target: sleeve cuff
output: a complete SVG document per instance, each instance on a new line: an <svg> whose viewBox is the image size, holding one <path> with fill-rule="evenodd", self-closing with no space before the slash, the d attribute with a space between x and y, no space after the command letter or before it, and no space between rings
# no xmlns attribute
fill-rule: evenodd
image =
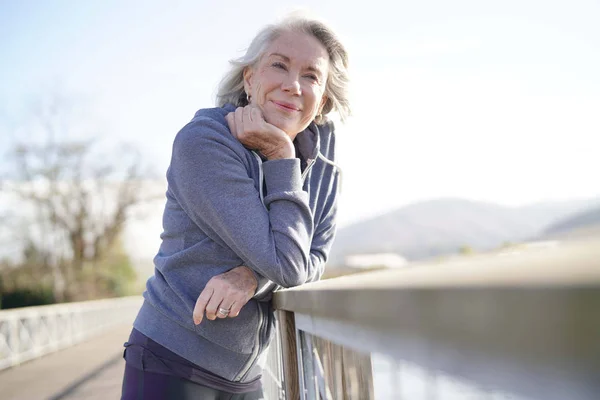
<svg viewBox="0 0 600 400"><path fill-rule="evenodd" d="M271 285L272 282L267 278L263 276L257 272L253 269L251 269L257 281L257 287L253 297L252 298L260 301L264 301L266 293L265 292L266 288ZM270 294L271 290L268 290L269 294Z"/></svg>
<svg viewBox="0 0 600 400"><path fill-rule="evenodd" d="M285 159L268 161L262 164L265 177L265 181L267 186L267 193L272 194L280 192L286 192L302 190L302 183L300 167L300 161L297 157L293 159Z"/></svg>

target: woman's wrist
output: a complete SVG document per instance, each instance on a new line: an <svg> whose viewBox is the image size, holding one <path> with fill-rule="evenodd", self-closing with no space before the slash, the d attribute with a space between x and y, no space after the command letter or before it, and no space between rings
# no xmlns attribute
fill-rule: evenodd
<svg viewBox="0 0 600 400"><path fill-rule="evenodd" d="M291 142L284 145L274 149L269 152L261 152L269 161L275 160L286 159L291 159L296 157L294 148Z"/></svg>

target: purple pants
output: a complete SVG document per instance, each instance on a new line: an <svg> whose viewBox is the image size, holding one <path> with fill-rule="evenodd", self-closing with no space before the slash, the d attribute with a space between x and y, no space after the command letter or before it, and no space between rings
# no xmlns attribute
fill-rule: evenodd
<svg viewBox="0 0 600 400"><path fill-rule="evenodd" d="M234 394L209 388L184 379L168 375L143 371L126 364L122 390L122 395L121 400L187 400L191 399L212 400L259 400L264 399L262 389L252 392L240 394Z"/></svg>

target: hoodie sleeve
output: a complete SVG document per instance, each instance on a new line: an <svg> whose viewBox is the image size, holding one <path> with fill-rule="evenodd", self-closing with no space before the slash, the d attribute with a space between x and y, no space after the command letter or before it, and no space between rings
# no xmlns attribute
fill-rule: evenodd
<svg viewBox="0 0 600 400"><path fill-rule="evenodd" d="M242 154L233 145L233 139L225 126L212 119L205 118L196 121L180 131L174 141L171 165L167 174L171 190L186 213L215 242L232 250L253 270L280 286L291 287L305 283L308 278L319 274L312 260L311 249L311 239L314 233L313 219L309 204L308 194L302 190L299 159L288 159L268 161L263 164L265 180L268 192L263 206L253 181L248 175Z"/></svg>
<svg viewBox="0 0 600 400"><path fill-rule="evenodd" d="M325 266L328 259L335 236L337 227L336 223L337 211L337 192L339 175L336 170L336 175L332 190L323 211L322 217L316 227L310 246L309 262L310 264L307 270L311 272L304 283L314 282L319 280L323 275ZM258 284L256 293L254 298L260 301L269 301L272 297L272 292L280 288L271 281L258 273L254 271Z"/></svg>
<svg viewBox="0 0 600 400"><path fill-rule="evenodd" d="M330 161L331 178L328 183L327 195L323 205L319 220L316 224L310 248L310 262L313 267L309 270L314 272L307 277L307 283L319 280L323 274L325 265L329 257L330 251L335 238L338 204L337 202L341 184L341 171L338 166L334 164L335 158L335 131L333 122L329 121L326 125L321 128L323 141L321 143L321 147L324 152L324 156Z"/></svg>

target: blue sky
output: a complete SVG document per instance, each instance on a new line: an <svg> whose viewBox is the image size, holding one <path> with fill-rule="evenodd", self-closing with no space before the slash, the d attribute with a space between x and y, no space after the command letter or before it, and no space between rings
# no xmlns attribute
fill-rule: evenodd
<svg viewBox="0 0 600 400"><path fill-rule="evenodd" d="M23 135L12 128L26 120L31 102L57 89L81 105L90 132L99 133L108 141L126 140L138 146L162 176L168 164L172 139L198 108L212 106L216 87L231 58L238 57L260 27L296 8L305 8L329 22L339 33L350 51L354 115L347 124L338 126L338 156L345 173L340 217L343 224L426 198L455 196L510 205L600 195L596 182L600 164L597 148L600 131L600 7L599 1L441 1L381 2L314 1L310 2L107 1L99 2L64 1L0 0L0 125L3 135Z"/></svg>

